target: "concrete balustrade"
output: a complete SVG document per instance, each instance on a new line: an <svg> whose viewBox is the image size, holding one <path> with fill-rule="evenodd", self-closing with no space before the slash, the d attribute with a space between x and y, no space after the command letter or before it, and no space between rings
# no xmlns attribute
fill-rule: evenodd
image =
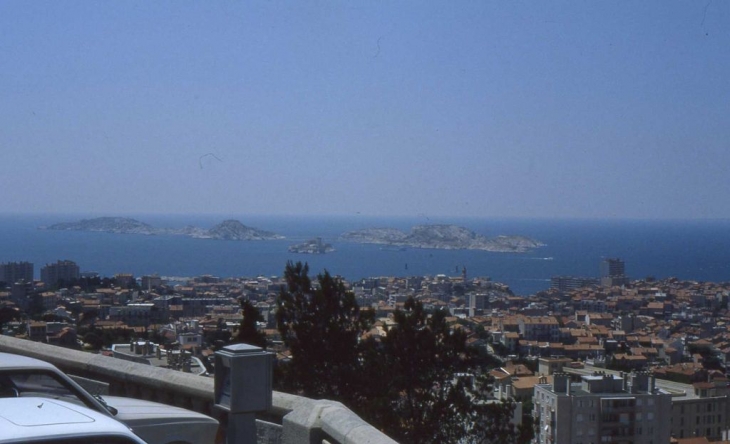
<svg viewBox="0 0 730 444"><path fill-rule="evenodd" d="M146 399L193 410L218 418L224 426L228 420L223 413L213 407L214 399L214 379L108 357L0 335L0 351L33 357L53 364L68 374L108 384L108 394ZM272 405L265 413L257 414L256 427L258 444L394 444L394 441L364 421L341 403L327 400L315 400L290 394L274 391L272 395Z"/></svg>

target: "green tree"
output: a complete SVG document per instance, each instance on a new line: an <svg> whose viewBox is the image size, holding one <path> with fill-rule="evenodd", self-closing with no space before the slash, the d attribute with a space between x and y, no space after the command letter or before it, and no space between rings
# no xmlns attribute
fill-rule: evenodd
<svg viewBox="0 0 730 444"><path fill-rule="evenodd" d="M277 326L283 341L292 353L292 359L284 375L283 386L311 397L326 397L338 400L353 399L361 366L359 337L373 325L373 314L369 311L361 311L352 292L347 291L342 280L332 277L327 271L317 276L317 286L313 285L308 275L309 269L307 264L288 262L284 274L288 286L281 291L277 300Z"/></svg>
<svg viewBox="0 0 730 444"><path fill-rule="evenodd" d="M363 392L366 402L372 402L372 408L366 407L363 415L370 421L383 427L386 432L401 443L479 442L512 443L517 439L517 432L509 421L515 405L508 403L488 403L487 398L491 388L490 377L481 375L475 363L475 351L467 346L465 333L460 329L451 329L446 322L447 312L439 309L428 316L420 302L409 297L404 306L404 310L397 310L394 315L394 323L378 346L380 359L365 359L369 380Z"/></svg>
<svg viewBox="0 0 730 444"><path fill-rule="evenodd" d="M231 333L226 324L224 318L219 318L217 322L216 329L211 331L204 331L204 337L205 343L212 346L215 351L219 350L223 347L231 342Z"/></svg>
<svg viewBox="0 0 730 444"><path fill-rule="evenodd" d="M17 309L13 307L9 306L2 306L0 309L0 327L9 322L16 320L21 320L22 316L21 312Z"/></svg>
<svg viewBox="0 0 730 444"><path fill-rule="evenodd" d="M44 311L44 306L43 299L40 293L34 292L29 296L30 302L27 311L28 316L29 316L35 320L40 320L42 315Z"/></svg>
<svg viewBox="0 0 730 444"><path fill-rule="evenodd" d="M101 349L104 345L104 341L102 337L95 331L90 331L83 335L83 342L89 345L93 350L97 350Z"/></svg>
<svg viewBox="0 0 730 444"><path fill-rule="evenodd" d="M257 322L262 322L264 319L258 309L248 300L242 300L241 303L243 319L242 320L236 338L236 342L240 343L244 343L260 347L266 349L267 342L265 334L257 329Z"/></svg>
<svg viewBox="0 0 730 444"><path fill-rule="evenodd" d="M292 353L291 361L285 368L280 387L311 397L341 400L366 420L400 442L407 443L520 443L523 438L510 422L514 409L514 403L486 401L492 388L490 376L481 372L475 350L467 346L465 333L460 329L453 329L446 323L447 311L440 310L428 315L421 303L411 298L405 303L404 310L396 310L393 325L384 336L363 334L373 326L373 312L361 311L352 292L347 291L342 281L325 272L317 277L316 284L309 279L307 264L288 262L284 274L287 284L277 299L277 325L283 341Z"/></svg>
<svg viewBox="0 0 730 444"><path fill-rule="evenodd" d="M534 404L531 398L522 402L522 424L518 428L519 436L517 442L520 443L530 443L534 437L534 434L536 425L533 416L533 412Z"/></svg>

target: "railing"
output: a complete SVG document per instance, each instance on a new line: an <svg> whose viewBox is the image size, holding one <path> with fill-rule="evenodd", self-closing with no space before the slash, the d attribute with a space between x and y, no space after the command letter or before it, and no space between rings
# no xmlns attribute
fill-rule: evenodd
<svg viewBox="0 0 730 444"><path fill-rule="evenodd" d="M216 417L225 426L227 417L213 407L214 379L117 359L97 354L93 354L0 335L0 351L32 357L51 363L69 374L108 384L109 394L144 399L182 407ZM316 400L274 391L272 405L269 410L258 415L256 426L258 438L257 442L261 444L396 444L393 440L364 421L341 403L327 400Z"/></svg>

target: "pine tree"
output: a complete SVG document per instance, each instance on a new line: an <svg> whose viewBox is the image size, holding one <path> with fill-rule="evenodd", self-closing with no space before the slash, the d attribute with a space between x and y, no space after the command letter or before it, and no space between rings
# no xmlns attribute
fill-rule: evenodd
<svg viewBox="0 0 730 444"><path fill-rule="evenodd" d="M488 403L487 399L492 386L489 377L481 375L475 360L476 353L467 346L465 333L460 329L453 329L446 323L447 311L438 309L429 316L420 302L409 297L402 310L396 310L393 324L378 347L381 360L366 359L366 366L371 368L364 373L374 378L368 382L371 392L366 396L374 405L363 414L371 421L382 426L390 436L403 443L440 443L444 442L507 443L517 442L517 431L509 422L514 406L509 403Z"/></svg>
<svg viewBox="0 0 730 444"><path fill-rule="evenodd" d="M309 269L307 264L288 262L284 273L288 288L282 290L277 300L277 325L284 344L291 350L292 358L284 377L284 386L294 389L309 397L327 397L331 399L346 401L353 398L360 365L359 356L360 352L359 337L372 326L373 316L370 311L361 311L352 292L347 291L342 280L332 277L327 271L317 276L317 285L313 285L308 275Z"/></svg>
<svg viewBox="0 0 730 444"><path fill-rule="evenodd" d="M277 324L284 343L291 350L292 358L285 371L281 387L310 397L334 399L344 402L364 419L401 443L518 443L520 439L517 430L510 423L515 405L507 402L489 403L487 399L492 387L489 377L481 373L476 360L476 353L467 345L465 332L448 326L445 309L428 314L421 303L410 297L402 310L396 310L393 323L384 336L363 334L371 329L374 319L372 311L361 311L352 292L347 291L342 281L331 276L328 272L318 275L316 285L309 279L307 264L289 262L284 270L288 288L282 290L277 300Z"/></svg>
<svg viewBox="0 0 730 444"><path fill-rule="evenodd" d="M264 319L258 309L248 300L242 300L241 305L243 318L240 325L236 338L236 342L243 343L260 347L266 349L267 343L265 334L257 329L257 322L262 322Z"/></svg>

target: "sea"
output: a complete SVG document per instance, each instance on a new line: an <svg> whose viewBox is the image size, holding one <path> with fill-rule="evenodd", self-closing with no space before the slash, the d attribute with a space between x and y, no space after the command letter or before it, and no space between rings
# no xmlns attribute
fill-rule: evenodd
<svg viewBox="0 0 730 444"><path fill-rule="evenodd" d="M228 241L190 238L170 235L144 235L42 230L38 228L55 223L76 221L92 216L80 214L28 215L0 214L0 262L27 261L34 263L37 279L44 264L66 259L75 261L83 271L94 271L103 276L112 276L117 273L131 273L137 276L154 273L176 279L206 274L225 277L281 276L288 261L308 262L312 276L325 270L351 281L378 276L418 276L443 274L458 277L465 267L468 277L489 277L494 281L507 284L515 294L527 296L549 288L551 276L598 277L600 262L606 258L621 258L625 263L626 274L632 279L676 277L685 280L730 282L730 220L613 220L535 219L416 217L371 217L355 214L348 216L294 216L125 215L157 227L180 227L191 225L209 228L225 219L238 219L245 225L285 235L286 239L266 241ZM501 253L470 250L402 249L340 241L338 236L350 230L374 227L390 227L408 230L415 225L437 223L455 224L489 237L499 235L524 235L544 242L545 246L526 253ZM288 253L288 246L319 236L336 248L334 252L322 255Z"/></svg>

